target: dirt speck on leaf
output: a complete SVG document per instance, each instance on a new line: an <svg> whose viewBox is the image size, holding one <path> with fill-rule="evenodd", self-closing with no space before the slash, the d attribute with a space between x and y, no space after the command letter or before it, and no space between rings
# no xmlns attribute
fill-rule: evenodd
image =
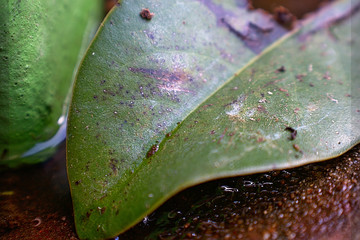
<svg viewBox="0 0 360 240"><path fill-rule="evenodd" d="M282 66L275 71L277 72L281 72L282 73L286 71L285 67L283 66Z"/></svg>
<svg viewBox="0 0 360 240"><path fill-rule="evenodd" d="M146 8L143 8L140 13L140 15L143 19L150 20L152 19L155 14L150 12L150 10Z"/></svg>
<svg viewBox="0 0 360 240"><path fill-rule="evenodd" d="M292 29L296 20L296 17L286 8L282 6L278 6L280 7L275 8L274 13L274 17L277 22L285 27L285 28Z"/></svg>
<svg viewBox="0 0 360 240"><path fill-rule="evenodd" d="M291 134L289 138L290 140L294 140L296 138L297 134L297 130L293 129L295 128L290 127L286 127L285 130L290 132L290 134Z"/></svg>
<svg viewBox="0 0 360 240"><path fill-rule="evenodd" d="M151 157L158 151L159 147L157 144L154 144L154 146L153 144L147 153L146 158L150 158Z"/></svg>
<svg viewBox="0 0 360 240"><path fill-rule="evenodd" d="M296 144L293 144L293 148L298 152L302 152L301 151L300 147Z"/></svg>

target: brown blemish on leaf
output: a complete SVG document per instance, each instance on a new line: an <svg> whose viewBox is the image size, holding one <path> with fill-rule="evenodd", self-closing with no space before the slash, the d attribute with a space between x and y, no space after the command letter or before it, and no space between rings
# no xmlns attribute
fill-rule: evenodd
<svg viewBox="0 0 360 240"><path fill-rule="evenodd" d="M297 144L293 144L293 148L298 152L302 152L300 148Z"/></svg>
<svg viewBox="0 0 360 240"><path fill-rule="evenodd" d="M285 79L277 79L279 80L270 81L263 85L263 89L264 88L277 83L282 81Z"/></svg>
<svg viewBox="0 0 360 240"><path fill-rule="evenodd" d="M108 89L104 89L103 92L103 93L107 95L116 96L116 93Z"/></svg>
<svg viewBox="0 0 360 240"><path fill-rule="evenodd" d="M264 106L262 105L258 105L257 110L257 111L261 113L266 113L264 114L268 113L268 112Z"/></svg>
<svg viewBox="0 0 360 240"><path fill-rule="evenodd" d="M291 134L289 138L290 140L294 140L296 138L297 134L297 130L294 129L290 127L286 127L285 130L290 132Z"/></svg>
<svg viewBox="0 0 360 240"><path fill-rule="evenodd" d="M307 76L305 75L307 74L298 74L297 76L296 74L296 79L300 81L298 82L303 82L303 77Z"/></svg>
<svg viewBox="0 0 360 240"><path fill-rule="evenodd" d="M294 26L296 19L296 17L286 8L282 6L281 6L274 8L274 18L278 23L282 25L286 28L288 29L292 29Z"/></svg>
<svg viewBox="0 0 360 240"><path fill-rule="evenodd" d="M151 157L158 151L159 147L156 143L155 145L152 145L148 152L147 151L146 158L150 158Z"/></svg>
<svg viewBox="0 0 360 240"><path fill-rule="evenodd" d="M140 13L140 15L143 19L150 20L152 19L155 14L150 12L150 10L146 8L143 8Z"/></svg>
<svg viewBox="0 0 360 240"><path fill-rule="evenodd" d="M75 180L75 185L78 186L81 182L81 180L77 180L76 182Z"/></svg>
<svg viewBox="0 0 360 240"><path fill-rule="evenodd" d="M275 71L277 72L281 72L282 73L286 71L285 67L283 66L282 66Z"/></svg>
<svg viewBox="0 0 360 240"><path fill-rule="evenodd" d="M109 165L111 169L115 176L116 175L117 175L118 170L116 165L117 165L119 161L113 158L111 159L110 160Z"/></svg>
<svg viewBox="0 0 360 240"><path fill-rule="evenodd" d="M146 77L158 80L158 82L157 86L160 90L164 90L172 92L196 93L193 91L183 87L183 85L189 84L193 82L193 78L188 74L183 71L179 70L175 70L174 72L163 70L148 69L142 68L129 68L130 71L134 73L141 73Z"/></svg>
<svg viewBox="0 0 360 240"><path fill-rule="evenodd" d="M98 207L98 209L101 215L105 213L106 209L106 207Z"/></svg>

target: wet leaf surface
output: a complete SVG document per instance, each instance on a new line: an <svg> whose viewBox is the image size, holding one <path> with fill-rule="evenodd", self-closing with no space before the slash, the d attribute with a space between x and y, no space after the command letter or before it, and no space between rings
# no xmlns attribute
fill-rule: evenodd
<svg viewBox="0 0 360 240"><path fill-rule="evenodd" d="M70 116L67 148L69 177L73 200L77 230L81 238L101 238L112 237L124 231L153 211L174 194L192 185L219 178L293 167L338 156L359 142L359 107L358 89L351 89L351 65L353 59L358 59L356 50L351 57L351 48L358 45L358 24L349 25L351 17L353 23L359 22L358 5L345 1L340 1L323 9L306 23L302 23L301 29L281 37L287 32L273 20L260 12L249 12L229 2L219 4L208 1L183 1L160 3L123 1L107 18L89 49L78 74ZM151 19L143 19L139 14L145 6L153 14ZM264 49L275 41L271 47Z"/></svg>

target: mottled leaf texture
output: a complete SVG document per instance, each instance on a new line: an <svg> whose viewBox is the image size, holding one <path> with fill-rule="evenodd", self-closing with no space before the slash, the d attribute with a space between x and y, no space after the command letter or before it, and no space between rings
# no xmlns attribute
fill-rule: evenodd
<svg viewBox="0 0 360 240"><path fill-rule="evenodd" d="M322 9L289 33L261 11L248 11L243 1L203 1L189 0L167 1L136 1L124 0L108 15L88 51L78 73L69 120L67 149L69 178L72 192L77 232L80 238L97 239L113 237L131 227L176 193L190 186L213 179L297 166L338 156L359 142L359 89L351 85L358 80L358 70L351 71L351 63L359 59L357 50L360 18L358 11L359 1L338 1ZM140 13L144 7L154 14L150 20L142 18Z"/></svg>

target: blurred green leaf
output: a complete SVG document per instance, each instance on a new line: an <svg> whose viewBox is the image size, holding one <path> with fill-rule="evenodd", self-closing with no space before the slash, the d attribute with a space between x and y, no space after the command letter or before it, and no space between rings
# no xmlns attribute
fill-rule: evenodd
<svg viewBox="0 0 360 240"><path fill-rule="evenodd" d="M44 160L49 149L45 151L45 156L35 156L23 158L23 154L30 150L37 143L43 142L53 137L59 128L60 122L64 122L68 105L66 99L71 86L75 68L80 59L79 57L85 50L89 43L90 32L97 26L101 10L100 1L96 0L84 1L73 1L67 0L55 1L51 0L29 1L2 0L0 12L1 23L0 30L0 93L2 97L0 101L1 110L0 117L0 164L14 166L25 162L32 163ZM60 120L58 125L58 119L62 116Z"/></svg>

